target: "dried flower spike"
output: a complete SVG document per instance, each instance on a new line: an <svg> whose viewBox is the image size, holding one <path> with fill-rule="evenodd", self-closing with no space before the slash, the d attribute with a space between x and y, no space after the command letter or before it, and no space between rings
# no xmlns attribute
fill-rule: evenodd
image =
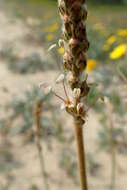
<svg viewBox="0 0 127 190"><path fill-rule="evenodd" d="M81 183L82 190L87 190L86 170L84 154L83 139L82 129L84 122L85 124L86 116L86 111L84 107L83 100L83 99L87 97L90 88L89 87L87 83L87 79L83 78L84 73L86 70L87 62L86 57L86 53L89 47L89 43L87 38L86 25L87 11L86 0L59 0L58 3L58 7L60 14L61 18L63 21L63 26L62 30L63 34L63 40L64 48L65 52L63 58L63 67L65 71L69 73L69 77L67 77L67 82L69 83L71 90L72 88L73 99L74 103L70 104L69 104L65 102L65 107L67 112L72 115L74 119L76 136L78 149L79 163L79 164Z"/></svg>

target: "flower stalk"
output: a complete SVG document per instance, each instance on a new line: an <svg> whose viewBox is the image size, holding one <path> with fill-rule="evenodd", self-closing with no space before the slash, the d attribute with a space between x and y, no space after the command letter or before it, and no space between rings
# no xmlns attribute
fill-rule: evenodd
<svg viewBox="0 0 127 190"><path fill-rule="evenodd" d="M79 124L76 123L76 120L74 124L75 128L75 135L77 144L78 156L79 165L80 177L80 181L82 190L86 190L88 189L87 186L87 180L86 171L85 156L84 146L83 137L83 131L82 124L80 127Z"/></svg>
<svg viewBox="0 0 127 190"><path fill-rule="evenodd" d="M44 156L42 150L41 141L40 143L41 131L41 121L42 105L42 101L38 101L35 108L35 114L34 112L35 118L35 139L36 145L38 152L39 159L40 163L42 176L43 178L44 186L45 190L49 190L50 189L49 186L47 179L47 173L45 167Z"/></svg>
<svg viewBox="0 0 127 190"><path fill-rule="evenodd" d="M73 100L70 105L70 103L66 103L65 107L67 112L73 116L74 121L75 135L77 143L79 168L80 173L81 189L83 190L87 190L87 179L86 174L85 155L83 137L83 126L86 120L87 110L84 105L84 100L87 96L89 92L89 87L87 83L86 70L87 62L86 57L86 53L89 47L89 43L87 38L86 27L87 11L86 0L58 0L58 7L61 18L63 22L63 26L62 30L63 36L63 40L60 41L62 46L60 47L64 47L63 66L65 73L70 76L68 78L67 76L67 81L72 91L73 96Z"/></svg>

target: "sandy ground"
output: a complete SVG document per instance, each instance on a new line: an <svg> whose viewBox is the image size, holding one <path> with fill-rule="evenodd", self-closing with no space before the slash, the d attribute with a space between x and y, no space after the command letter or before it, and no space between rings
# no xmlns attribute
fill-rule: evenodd
<svg viewBox="0 0 127 190"><path fill-rule="evenodd" d="M35 146L32 144L30 144L23 146L23 137L19 136L15 136L10 140L12 144L11 149L14 155L16 160L20 160L20 163L22 163L22 167L14 167L11 174L14 176L14 180L9 187L9 190L29 190L31 184L36 184L40 189L44 189L43 184L43 180L40 176L41 174L37 151ZM5 63L0 59L0 99L1 107L7 101L11 100L12 96L16 94L20 94L24 90L30 88L32 84L39 84L39 82L44 81L48 79L48 82L52 82L56 77L58 73L52 71L48 71L43 73L20 75L11 73L7 68ZM13 18L7 16L8 13L0 11L0 24L1 28L0 33L0 49L6 44L13 44L16 48L17 53L21 53L21 57L27 55L31 52L34 52L35 49L43 56L44 53L43 48L32 46L23 42L24 37L30 33L29 28L20 20L13 20ZM60 189L63 190L68 190L72 189L74 190L79 189L65 174L65 173L60 171L57 164L57 159L60 149L60 145L54 142L54 151L52 152L48 151L44 145L43 150L45 156L46 164L46 168L49 172L53 179L50 183L50 190L56 190ZM88 181L90 189L99 190L107 190L110 188L108 186L110 178L110 155L103 153L98 154L93 154L98 163L100 163L102 167L94 178L88 175ZM92 153L95 149L97 130L101 127L98 122L98 116L92 111L90 111L88 121L84 129L84 134L86 150L87 153ZM126 157L118 156L117 159L118 163L117 178L117 186L116 190L126 190L127 182L127 170ZM6 184L5 176L0 172L0 184ZM72 122L70 116L69 119L65 119L69 128ZM8 88L9 94L2 90L4 88ZM59 183L54 182L58 181Z"/></svg>

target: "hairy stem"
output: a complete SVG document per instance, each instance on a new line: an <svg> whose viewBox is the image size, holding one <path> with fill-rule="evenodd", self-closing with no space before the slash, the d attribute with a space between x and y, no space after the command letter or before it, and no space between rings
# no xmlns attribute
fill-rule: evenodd
<svg viewBox="0 0 127 190"><path fill-rule="evenodd" d="M37 102L37 103L35 111L35 120L36 126L35 130L36 128L35 133L35 139L36 145L38 152L39 159L41 168L42 178L43 176L43 181L45 189L45 190L49 190L50 189L49 186L47 178L47 175L45 167L45 163L43 154L42 149L41 143L40 140L41 133L40 135L41 125L41 120L42 106L42 102L41 101Z"/></svg>
<svg viewBox="0 0 127 190"><path fill-rule="evenodd" d="M83 135L83 126L77 123L76 118L74 121L75 132L75 136L77 145L78 161L80 176L80 181L82 190L88 190L87 183L86 169L85 156L84 144Z"/></svg>

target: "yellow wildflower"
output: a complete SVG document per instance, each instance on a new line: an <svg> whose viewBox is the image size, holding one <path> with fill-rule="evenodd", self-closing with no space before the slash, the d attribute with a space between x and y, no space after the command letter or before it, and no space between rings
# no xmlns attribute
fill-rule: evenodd
<svg viewBox="0 0 127 190"><path fill-rule="evenodd" d="M61 47L58 49L58 53L62 55L64 54L64 49L65 48Z"/></svg>
<svg viewBox="0 0 127 190"><path fill-rule="evenodd" d="M127 29L122 29L118 30L117 34L121 37L127 37Z"/></svg>
<svg viewBox="0 0 127 190"><path fill-rule="evenodd" d="M111 36L107 39L107 44L110 45L112 45L115 41L116 43L116 36L113 35Z"/></svg>
<svg viewBox="0 0 127 190"><path fill-rule="evenodd" d="M89 59L87 63L86 72L88 73L95 69L97 65L96 60L92 59Z"/></svg>
<svg viewBox="0 0 127 190"><path fill-rule="evenodd" d="M115 48L114 49L110 54L109 56L111 60L112 58L113 60L118 59L125 55L126 51L126 44L121 44Z"/></svg>
<svg viewBox="0 0 127 190"><path fill-rule="evenodd" d="M47 34L45 38L46 41L48 42L53 40L54 36L55 35L49 34Z"/></svg>
<svg viewBox="0 0 127 190"><path fill-rule="evenodd" d="M58 23L57 22L49 26L44 29L45 32L52 32L53 33L57 31L59 27Z"/></svg>
<svg viewBox="0 0 127 190"><path fill-rule="evenodd" d="M111 45L117 41L115 40L117 40L115 35L110 36L107 40L106 43L103 48L105 50L103 51L108 51Z"/></svg>

